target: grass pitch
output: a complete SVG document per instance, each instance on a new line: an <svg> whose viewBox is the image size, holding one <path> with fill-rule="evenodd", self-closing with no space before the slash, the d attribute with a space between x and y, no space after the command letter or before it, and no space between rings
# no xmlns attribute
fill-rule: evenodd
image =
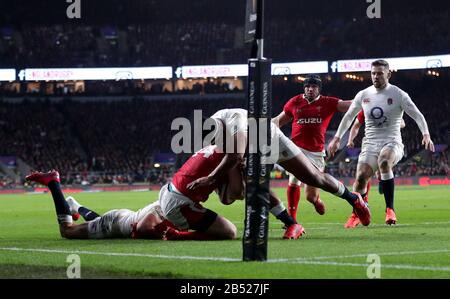
<svg viewBox="0 0 450 299"><path fill-rule="evenodd" d="M450 278L450 187L397 187L395 206L399 224L393 227L384 225L384 199L374 187L370 195L370 206L372 214L371 226L348 230L342 227L351 211L350 206L343 200L321 191L321 196L327 206L326 214L322 216L316 214L313 206L306 201L303 193L299 208L299 222L305 227L307 234L299 240L282 240L282 224L271 215L267 262L242 262L242 238L231 241L168 241L123 239L109 240L64 240L59 235L51 194L0 195L0 278L66 278L68 254L75 253L81 257L81 278L227 278L261 279L314 278L367 278L368 266L375 260L368 258L368 254L378 254L381 265L381 278ZM158 192L126 192L108 193L75 193L75 198L84 205L100 213L116 208L138 209L157 199ZM243 236L244 202L238 202L230 206L222 206L214 195L204 205L223 215L236 224L239 236ZM286 199L285 189L275 189L281 198Z"/></svg>

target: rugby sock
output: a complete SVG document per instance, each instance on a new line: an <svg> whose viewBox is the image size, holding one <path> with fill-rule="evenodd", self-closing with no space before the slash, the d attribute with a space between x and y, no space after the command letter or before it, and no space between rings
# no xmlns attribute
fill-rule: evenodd
<svg viewBox="0 0 450 299"><path fill-rule="evenodd" d="M343 199L344 199L353 207L358 197L357 195L351 192L347 189L345 185L344 185L340 182L338 182L338 192L334 193L334 195L335 195Z"/></svg>
<svg viewBox="0 0 450 299"><path fill-rule="evenodd" d="M279 204L274 207L272 207L269 212L286 225L286 227L291 226L289 225L295 224L297 223L295 219L290 215L289 215L287 210L284 206L282 202L279 203Z"/></svg>
<svg viewBox="0 0 450 299"><path fill-rule="evenodd" d="M384 193L386 208L389 208L394 209L394 186L395 186L394 182L394 178L393 178L386 180L382 180L381 182Z"/></svg>
<svg viewBox="0 0 450 299"><path fill-rule="evenodd" d="M48 187L52 195L53 201L54 201L57 218L59 223L73 223L69 205L68 204L63 194L59 183L55 181L50 181L52 182L48 183Z"/></svg>
<svg viewBox="0 0 450 299"><path fill-rule="evenodd" d="M82 206L78 208L78 213L82 216L85 221L90 221L95 219L98 217L100 217L100 215L93 211L83 206Z"/></svg>
<svg viewBox="0 0 450 299"><path fill-rule="evenodd" d="M351 192L345 187L345 189L343 195L340 197L346 200L351 206L354 206L355 203L358 198L359 197L355 194Z"/></svg>
<svg viewBox="0 0 450 299"><path fill-rule="evenodd" d="M288 214L287 209L284 209L276 218L283 222L286 226L287 227L288 227L293 224L296 224L297 222L295 218Z"/></svg>
<svg viewBox="0 0 450 299"><path fill-rule="evenodd" d="M378 185L378 190L379 194L383 194L383 187L381 181L380 181Z"/></svg>
<svg viewBox="0 0 450 299"><path fill-rule="evenodd" d="M288 212L291 217L295 219L296 219L296 216L301 193L300 186L293 184L292 186L290 183L287 189L287 194Z"/></svg>

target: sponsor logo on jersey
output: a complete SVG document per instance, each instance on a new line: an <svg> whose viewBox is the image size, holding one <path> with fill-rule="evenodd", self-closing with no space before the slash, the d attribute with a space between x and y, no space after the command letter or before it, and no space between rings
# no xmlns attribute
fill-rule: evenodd
<svg viewBox="0 0 450 299"><path fill-rule="evenodd" d="M368 98L364 98L366 99L362 99L364 100L361 102L365 104L370 103L370 99Z"/></svg>
<svg viewBox="0 0 450 299"><path fill-rule="evenodd" d="M320 118L302 118L298 119L297 123L300 124L318 124L322 123L322 118L318 117Z"/></svg>
<svg viewBox="0 0 450 299"><path fill-rule="evenodd" d="M383 124L387 122L387 118L388 117L384 116L384 112L382 108L380 107L373 107L370 112L370 115L371 117L374 121L376 126L380 127L384 125Z"/></svg>
<svg viewBox="0 0 450 299"><path fill-rule="evenodd" d="M387 104L390 105L392 105L393 101L393 99L392 98L388 98L387 100Z"/></svg>

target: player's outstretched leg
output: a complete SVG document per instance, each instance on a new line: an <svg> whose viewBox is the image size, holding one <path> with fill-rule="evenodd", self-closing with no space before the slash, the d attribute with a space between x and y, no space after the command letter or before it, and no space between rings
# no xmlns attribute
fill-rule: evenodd
<svg viewBox="0 0 450 299"><path fill-rule="evenodd" d="M85 207L80 204L71 196L70 196L66 198L66 200L70 207L70 208L72 215L72 219L73 217L75 221L79 218L75 219L77 214L79 216L81 215L85 221L89 221L93 220L98 217L100 217L101 216L94 211L93 211Z"/></svg>
<svg viewBox="0 0 450 299"><path fill-rule="evenodd" d="M320 188L346 200L353 208L355 212L360 219L361 223L365 226L369 225L371 217L369 208L362 199L359 193L350 192L343 184L330 175L319 171L302 154L300 154L293 158L279 163L282 167L294 175L303 182L308 185Z"/></svg>
<svg viewBox="0 0 450 299"><path fill-rule="evenodd" d="M46 173L38 172L33 172L25 178L28 181L32 181L48 187L52 195L55 206L58 221L60 225L67 223L68 224L72 224L72 215L70 211L70 208L62 192L60 185L60 177L58 171L52 170Z"/></svg>

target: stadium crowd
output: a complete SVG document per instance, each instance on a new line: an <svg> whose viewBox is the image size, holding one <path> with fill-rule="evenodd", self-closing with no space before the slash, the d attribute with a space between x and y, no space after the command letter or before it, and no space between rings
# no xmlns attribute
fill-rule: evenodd
<svg viewBox="0 0 450 299"><path fill-rule="evenodd" d="M35 98L16 103L0 101L0 129L2 137L0 141L0 156L15 155L36 169L46 169L57 168L63 173L68 174L67 181L82 184L83 180L92 183L129 183L147 181L161 183L169 178L173 168L157 169L153 167L153 156L157 153L171 152L171 137L177 132L170 129L172 121L178 117L184 117L193 121L193 110L202 110L202 116L207 117L219 109L246 106L245 94L236 95L231 94L205 95L201 96L191 95L182 97L175 94L164 98L144 98L138 97L115 100L100 97L95 101L83 101L66 98L62 100L40 99ZM399 73L394 75L393 85L408 86L408 91L428 121L432 137L436 144L449 144L449 125L447 117L449 101L443 100L450 91L444 79L426 78L413 83ZM405 116L407 126L402 131L406 155L403 162L407 162L396 167L396 175L443 175L448 173L449 148L421 161L410 160L422 149L419 129L410 118ZM273 115L278 114L287 100L300 91L301 84L294 79L286 81L281 79L273 82ZM368 82L341 82L332 80L324 83L324 94L339 96L345 99L351 99L355 91ZM336 166L330 165L329 171L338 176L354 176L355 164L342 162ZM328 128L335 131L342 115L338 114ZM362 131L354 144L359 148L361 140ZM284 126L285 134L290 135L290 127ZM98 173L90 176L91 172Z"/></svg>
<svg viewBox="0 0 450 299"><path fill-rule="evenodd" d="M15 67L19 69L27 67L71 67L148 66L167 65L171 66L190 65L246 63L251 48L243 42L244 20L230 17L217 18L212 17L186 19L180 27L180 20L172 21L168 20L143 23L131 22L125 25L112 23L98 24L77 24L68 22L57 24L38 24L33 26L0 24L0 67ZM348 59L386 56L386 44L390 57L447 54L449 34L447 27L450 12L446 10L426 9L415 9L396 11L387 11L381 20L367 18L363 9L327 18L341 4L327 2L320 15L313 11L298 18L296 14L269 15L266 23L265 54L276 62ZM417 24L427 24L427 26L417 26ZM313 5L312 9L319 9Z"/></svg>
<svg viewBox="0 0 450 299"><path fill-rule="evenodd" d="M173 167L154 168L153 157L156 153L171 152L171 122L178 117L193 118L193 110L200 109L205 117L222 108L247 107L243 89L218 79L210 79L177 89L176 82L142 81L86 81L83 88L48 82L56 89L51 94L62 98L47 98L47 82L42 82L40 88L29 88L16 82L0 83L0 156L14 155L35 169L44 170L55 168L68 175L63 180L74 184L151 182L163 183L170 177ZM171 66L246 63L251 46L244 43L244 2L239 0L221 2L205 0L191 1L156 1L136 0L125 5L119 0L108 0L105 7L98 1L90 1L81 22L68 22L64 14L58 15L60 9L65 12L66 3L34 6L24 5L24 0L18 0L7 4L0 2L0 68L63 67ZM367 2L361 1L338 0L334 1L318 0L306 3L297 1L266 1L267 17L265 24L265 55L277 62L320 60L448 54L450 36L448 28L449 11L434 3L409 7L410 0L393 1L383 6L383 19L369 19L366 15ZM393 73L392 83L407 91L427 119L435 144L450 144L448 119L450 87L447 74L439 78L427 76L423 71ZM405 117L406 127L402 132L407 162L396 166L397 175L444 174L449 172L448 148L421 161L412 161L412 157L422 149L419 129L409 117ZM355 92L369 86L367 78L363 82L343 80L337 73L324 76L323 94L339 97L346 100L354 98ZM300 82L292 76L273 80L273 115L279 114L288 99L302 91ZM328 169L338 176L354 176L354 164L343 162ZM18 182L5 175L0 176L0 187L12 186ZM333 118L328 130L336 130L342 114ZM78 95L98 98L94 100L75 100ZM286 126L282 129L289 137L291 128ZM361 143L361 134L355 141L357 148ZM7 101L1 98L15 95ZM154 99L147 95L161 95ZM120 13L121 18L110 18ZM11 20L26 20L18 23Z"/></svg>

